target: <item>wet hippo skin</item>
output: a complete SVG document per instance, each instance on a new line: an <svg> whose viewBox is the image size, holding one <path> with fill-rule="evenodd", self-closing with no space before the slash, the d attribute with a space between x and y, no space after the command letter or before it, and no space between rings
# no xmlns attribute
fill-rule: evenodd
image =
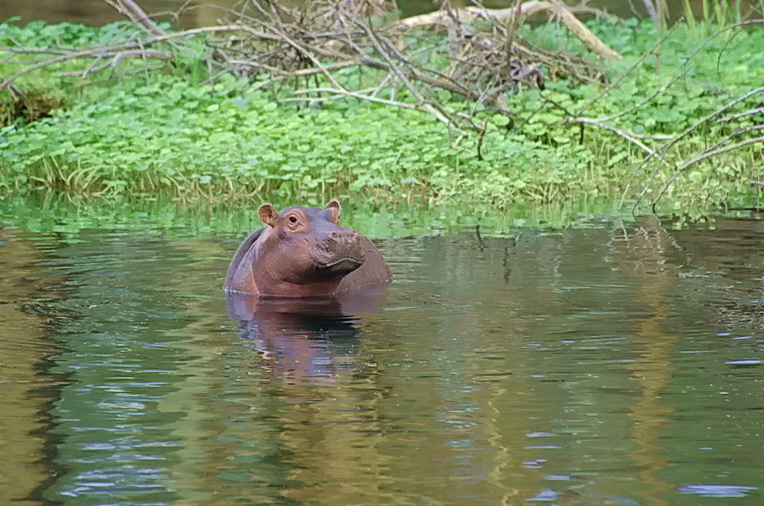
<svg viewBox="0 0 764 506"><path fill-rule="evenodd" d="M372 290L383 287L392 281L392 274L386 262L374 244L360 233L339 225L340 205L337 200L333 200L323 209L293 206L278 212L269 204L262 204L257 213L266 226L252 233L239 247L229 267L225 285L225 291L267 296L295 297L332 296Z"/></svg>

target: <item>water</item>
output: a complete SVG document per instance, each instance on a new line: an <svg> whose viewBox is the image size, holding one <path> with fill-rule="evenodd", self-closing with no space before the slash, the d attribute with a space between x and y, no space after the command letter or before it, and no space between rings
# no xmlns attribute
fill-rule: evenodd
<svg viewBox="0 0 764 506"><path fill-rule="evenodd" d="M764 312L761 277L764 272L764 220L737 218L687 230L667 230L650 218L620 228L607 222L558 231L536 228L430 230L377 241L397 277L375 310L349 316L301 315L266 306L253 318L243 317L242 302L229 308L221 287L229 259L248 229L226 213L192 218L136 215L115 226L73 214L52 215L0 205L0 261L0 503L33 504L544 504L760 504L764 496ZM367 223L359 213L346 223ZM232 223L229 232L220 232L219 223Z"/></svg>

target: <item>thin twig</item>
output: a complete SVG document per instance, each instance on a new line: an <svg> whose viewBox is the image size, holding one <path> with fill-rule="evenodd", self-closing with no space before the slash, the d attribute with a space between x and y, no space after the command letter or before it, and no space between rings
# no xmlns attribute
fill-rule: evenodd
<svg viewBox="0 0 764 506"><path fill-rule="evenodd" d="M124 43L119 45L98 47L64 53L60 49L49 54L57 54L57 57L33 64L10 76L0 83L0 92L7 87L18 78L39 69L52 65L82 58L96 58L113 57L125 52L136 52L135 56L143 57L142 55L161 59L172 60L173 56L166 52L159 52L153 53L143 49L147 46L204 33L215 33L246 30L240 25L228 25L190 29L181 32L171 33L132 43ZM262 35L267 38L267 33ZM141 52L135 51L144 50Z"/></svg>
<svg viewBox="0 0 764 506"><path fill-rule="evenodd" d="M133 0L103 0L109 5L136 24L144 29L149 33L156 36L161 36L167 34L157 25L156 25L140 6L136 4Z"/></svg>
<svg viewBox="0 0 764 506"><path fill-rule="evenodd" d="M603 88L600 93L587 102L577 111L576 115L579 116L592 105L601 99L620 84L622 80L629 76L637 67L665 41L676 28L679 25L675 25L654 43L651 49L642 54L623 74Z"/></svg>
<svg viewBox="0 0 764 506"><path fill-rule="evenodd" d="M638 140L637 136L602 122L596 119L584 118L571 118L561 121L562 124L589 124L615 133L621 137L635 145L645 152L651 157L657 157L668 166L671 164L664 159L662 155Z"/></svg>
<svg viewBox="0 0 764 506"><path fill-rule="evenodd" d="M748 116L756 114L764 114L764 106L762 106L739 113L722 118L718 119L716 123L720 123L732 121Z"/></svg>
<svg viewBox="0 0 764 506"><path fill-rule="evenodd" d="M741 141L732 145L714 150L707 150L681 165L663 186L652 204L653 208L663 196L668 189L686 169L699 162L717 155L732 151L748 145L759 143L764 143L764 136L762 136Z"/></svg>
<svg viewBox="0 0 764 506"><path fill-rule="evenodd" d="M719 108L705 116L682 132L665 143L657 150L655 155L649 155L636 167L632 173L636 174L639 170L650 162L654 156L659 152L665 153L679 141L691 133L723 113L735 105L759 93L764 92L764 86L750 91L725 104ZM649 189L646 185L640 193L634 207L638 207ZM620 206L622 206L626 197L626 189L622 194ZM650 179L656 174L658 169L656 168L650 175Z"/></svg>

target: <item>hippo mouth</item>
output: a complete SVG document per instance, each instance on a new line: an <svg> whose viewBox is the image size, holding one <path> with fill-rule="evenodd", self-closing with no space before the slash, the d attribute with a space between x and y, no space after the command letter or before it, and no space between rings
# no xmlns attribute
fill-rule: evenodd
<svg viewBox="0 0 764 506"><path fill-rule="evenodd" d="M334 260L329 262L318 263L316 266L319 271L335 273L348 273L358 268L364 262L361 259L349 257L343 257L343 258Z"/></svg>
<svg viewBox="0 0 764 506"><path fill-rule="evenodd" d="M337 239L332 236L331 239L319 245L309 252L312 262L314 271L320 278L327 279L332 279L342 277L356 270L363 264L366 259L365 252L361 246L360 241L347 239Z"/></svg>

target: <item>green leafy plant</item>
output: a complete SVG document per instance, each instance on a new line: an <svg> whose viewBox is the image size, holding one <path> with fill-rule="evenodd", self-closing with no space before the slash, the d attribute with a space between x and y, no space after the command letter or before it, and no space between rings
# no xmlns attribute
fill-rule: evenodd
<svg viewBox="0 0 764 506"><path fill-rule="evenodd" d="M415 109L397 108L352 97L311 103L291 102L293 90L267 88L263 79L250 80L228 72L212 73L200 63L209 46L202 35L176 46L172 66L138 60L125 63L84 88L82 73L70 77L76 61L30 73L17 81L62 94L62 105L26 123L11 118L0 131L0 192L15 193L38 190L114 198L143 197L219 203L269 201L319 203L332 196L362 196L368 204L382 206L469 206L475 214L578 200L633 200L660 195L664 211L705 212L715 205L752 206L758 203L762 177L760 149L753 143L707 157L703 153L721 141L718 151L739 141L755 140L760 118L751 112L762 95L755 90L764 80L763 31L737 27L707 39L687 24L661 35L652 23L593 21L588 26L625 58L606 68L610 85L547 79L546 89L508 90L504 97L513 119L449 93L438 94L439 105L455 116L469 111L479 128L474 131L459 131ZM114 41L129 35L130 25L118 24L97 29L72 26L25 28L7 25L0 32L9 41L31 45L55 41L75 46L81 42ZM522 35L540 46L551 45L586 54L579 40L544 29L525 27ZM662 72L658 75L648 55L661 36ZM373 70L363 74L349 71L338 74L338 79L374 81ZM10 72L18 71L26 60L7 48ZM396 100L406 102L405 92L397 91ZM380 96L393 90L381 88Z"/></svg>

